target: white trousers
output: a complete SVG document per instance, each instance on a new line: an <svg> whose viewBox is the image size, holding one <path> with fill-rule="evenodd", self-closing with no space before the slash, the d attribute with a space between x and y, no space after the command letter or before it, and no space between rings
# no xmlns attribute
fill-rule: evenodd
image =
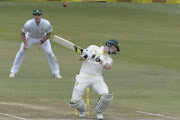
<svg viewBox="0 0 180 120"><path fill-rule="evenodd" d="M19 70L21 64L28 49L33 45L37 43L42 39L40 38L32 38L27 35L26 34L26 38L28 45L27 50L23 51L24 43L22 42L20 49L16 55L15 59L13 63L13 65L11 69L11 72L17 74ZM52 74L59 74L60 72L59 66L57 62L57 60L53 52L52 51L51 45L49 39L47 40L42 44L41 45L41 46L46 54L46 56L48 60L50 67L52 71Z"/></svg>
<svg viewBox="0 0 180 120"><path fill-rule="evenodd" d="M73 90L71 102L75 103L76 102L81 99L82 99L82 96L88 87L89 87L93 90L100 95L106 94L109 93L109 92L108 88L103 79L103 76L92 76L88 74L84 73L81 72L76 78L76 80L75 85Z"/></svg>

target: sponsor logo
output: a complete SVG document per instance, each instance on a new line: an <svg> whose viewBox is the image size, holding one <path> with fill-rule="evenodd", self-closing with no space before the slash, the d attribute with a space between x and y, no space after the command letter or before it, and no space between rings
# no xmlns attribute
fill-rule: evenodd
<svg viewBox="0 0 180 120"><path fill-rule="evenodd" d="M76 46L74 46L77 53L82 54L82 51L84 51L80 48Z"/></svg>
<svg viewBox="0 0 180 120"><path fill-rule="evenodd" d="M152 3L165 3L167 1L165 0L152 0Z"/></svg>
<svg viewBox="0 0 180 120"><path fill-rule="evenodd" d="M131 0L117 0L117 2L131 2Z"/></svg>

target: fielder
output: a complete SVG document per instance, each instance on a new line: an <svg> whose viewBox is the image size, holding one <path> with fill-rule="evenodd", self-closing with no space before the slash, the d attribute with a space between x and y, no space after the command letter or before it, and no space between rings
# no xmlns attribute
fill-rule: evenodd
<svg viewBox="0 0 180 120"><path fill-rule="evenodd" d="M39 9L35 9L33 12L33 19L31 19L27 21L22 29L21 34L22 43L20 49L17 54L13 63L9 77L12 78L16 77L17 72L18 74L19 68L20 66L28 49L33 45L37 43L38 45L38 49L40 50L41 46L45 52L51 69L54 76L54 78L62 78L61 74L60 76L60 71L58 63L55 56L52 51L51 45L49 39L50 36L52 31L53 31L51 25L49 21L42 18L42 11Z"/></svg>
<svg viewBox="0 0 180 120"><path fill-rule="evenodd" d="M120 52L119 51L119 46L117 41L115 40L108 40L104 47L103 46L99 47L94 45L89 46L86 50L85 48L79 58L79 61L83 61L81 69L79 74L76 78L76 82L73 90L72 97L70 104L70 106L78 110L79 114L79 117L85 117L86 115L87 106L83 100L82 101L82 96L86 89L89 87L91 88L101 96L97 105L94 111L97 115L97 119L103 119L103 113L109 103L113 98L113 96L114 92L110 93L109 92L108 88L103 79L102 72L103 69L110 70L112 66L113 61L111 57L110 58L110 54L116 54L116 51Z"/></svg>

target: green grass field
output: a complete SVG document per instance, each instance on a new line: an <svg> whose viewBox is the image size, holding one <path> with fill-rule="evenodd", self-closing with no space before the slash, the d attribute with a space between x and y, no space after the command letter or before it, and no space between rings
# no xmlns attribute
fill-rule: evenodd
<svg viewBox="0 0 180 120"><path fill-rule="evenodd" d="M79 55L55 43L51 42L54 53L58 60L63 78L62 80L54 79L44 52L41 48L40 52L35 45L28 51L20 69L19 73L15 79L8 78L9 72L16 54L20 47L21 42L20 35L21 28L27 20L32 18L32 10L38 8L44 11L43 18L48 19L51 23L54 30L52 34L51 39L56 35L63 37L84 48L88 47L89 45L94 44L99 46L104 45L106 41L113 38L119 40L121 52L112 57L114 61L112 70L108 71L104 71L104 79L110 90L115 92L114 99L109 105L104 114L105 120L118 119L126 120L143 119L148 120L152 119L155 120L180 119L180 29L180 5L150 4L132 4L98 3L69 3L67 8L62 7L62 3L56 2L9 2L1 1L0 6L0 69L0 120L14 120L27 119L31 120L62 119L79 119L74 115L75 111L69 105L75 80L74 79L76 73L80 71L81 63L77 60ZM98 100L98 95L90 89L90 115L84 119L96 119L96 115L93 112ZM139 111L155 114L152 115L136 112Z"/></svg>

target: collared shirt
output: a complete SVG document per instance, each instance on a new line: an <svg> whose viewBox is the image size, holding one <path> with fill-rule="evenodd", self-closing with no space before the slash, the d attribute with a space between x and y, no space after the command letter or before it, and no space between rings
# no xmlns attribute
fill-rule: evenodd
<svg viewBox="0 0 180 120"><path fill-rule="evenodd" d="M98 62L90 60L85 60L84 62L83 60L82 66L80 72L86 73L92 75L102 75L103 68L102 64L101 64ZM90 50L91 55L95 53L95 54L99 55L101 60L105 61L105 62L110 64L112 67L113 60L108 54L104 54L104 50L103 52L104 47L103 46L99 47L94 45L92 45L87 48L88 50L89 52Z"/></svg>
<svg viewBox="0 0 180 120"><path fill-rule="evenodd" d="M32 19L27 21L22 29L22 32L25 33L29 34L30 37L35 38L42 38L47 34L53 31L53 30L49 21L41 18L39 25L37 25L37 22L36 24L35 19Z"/></svg>

